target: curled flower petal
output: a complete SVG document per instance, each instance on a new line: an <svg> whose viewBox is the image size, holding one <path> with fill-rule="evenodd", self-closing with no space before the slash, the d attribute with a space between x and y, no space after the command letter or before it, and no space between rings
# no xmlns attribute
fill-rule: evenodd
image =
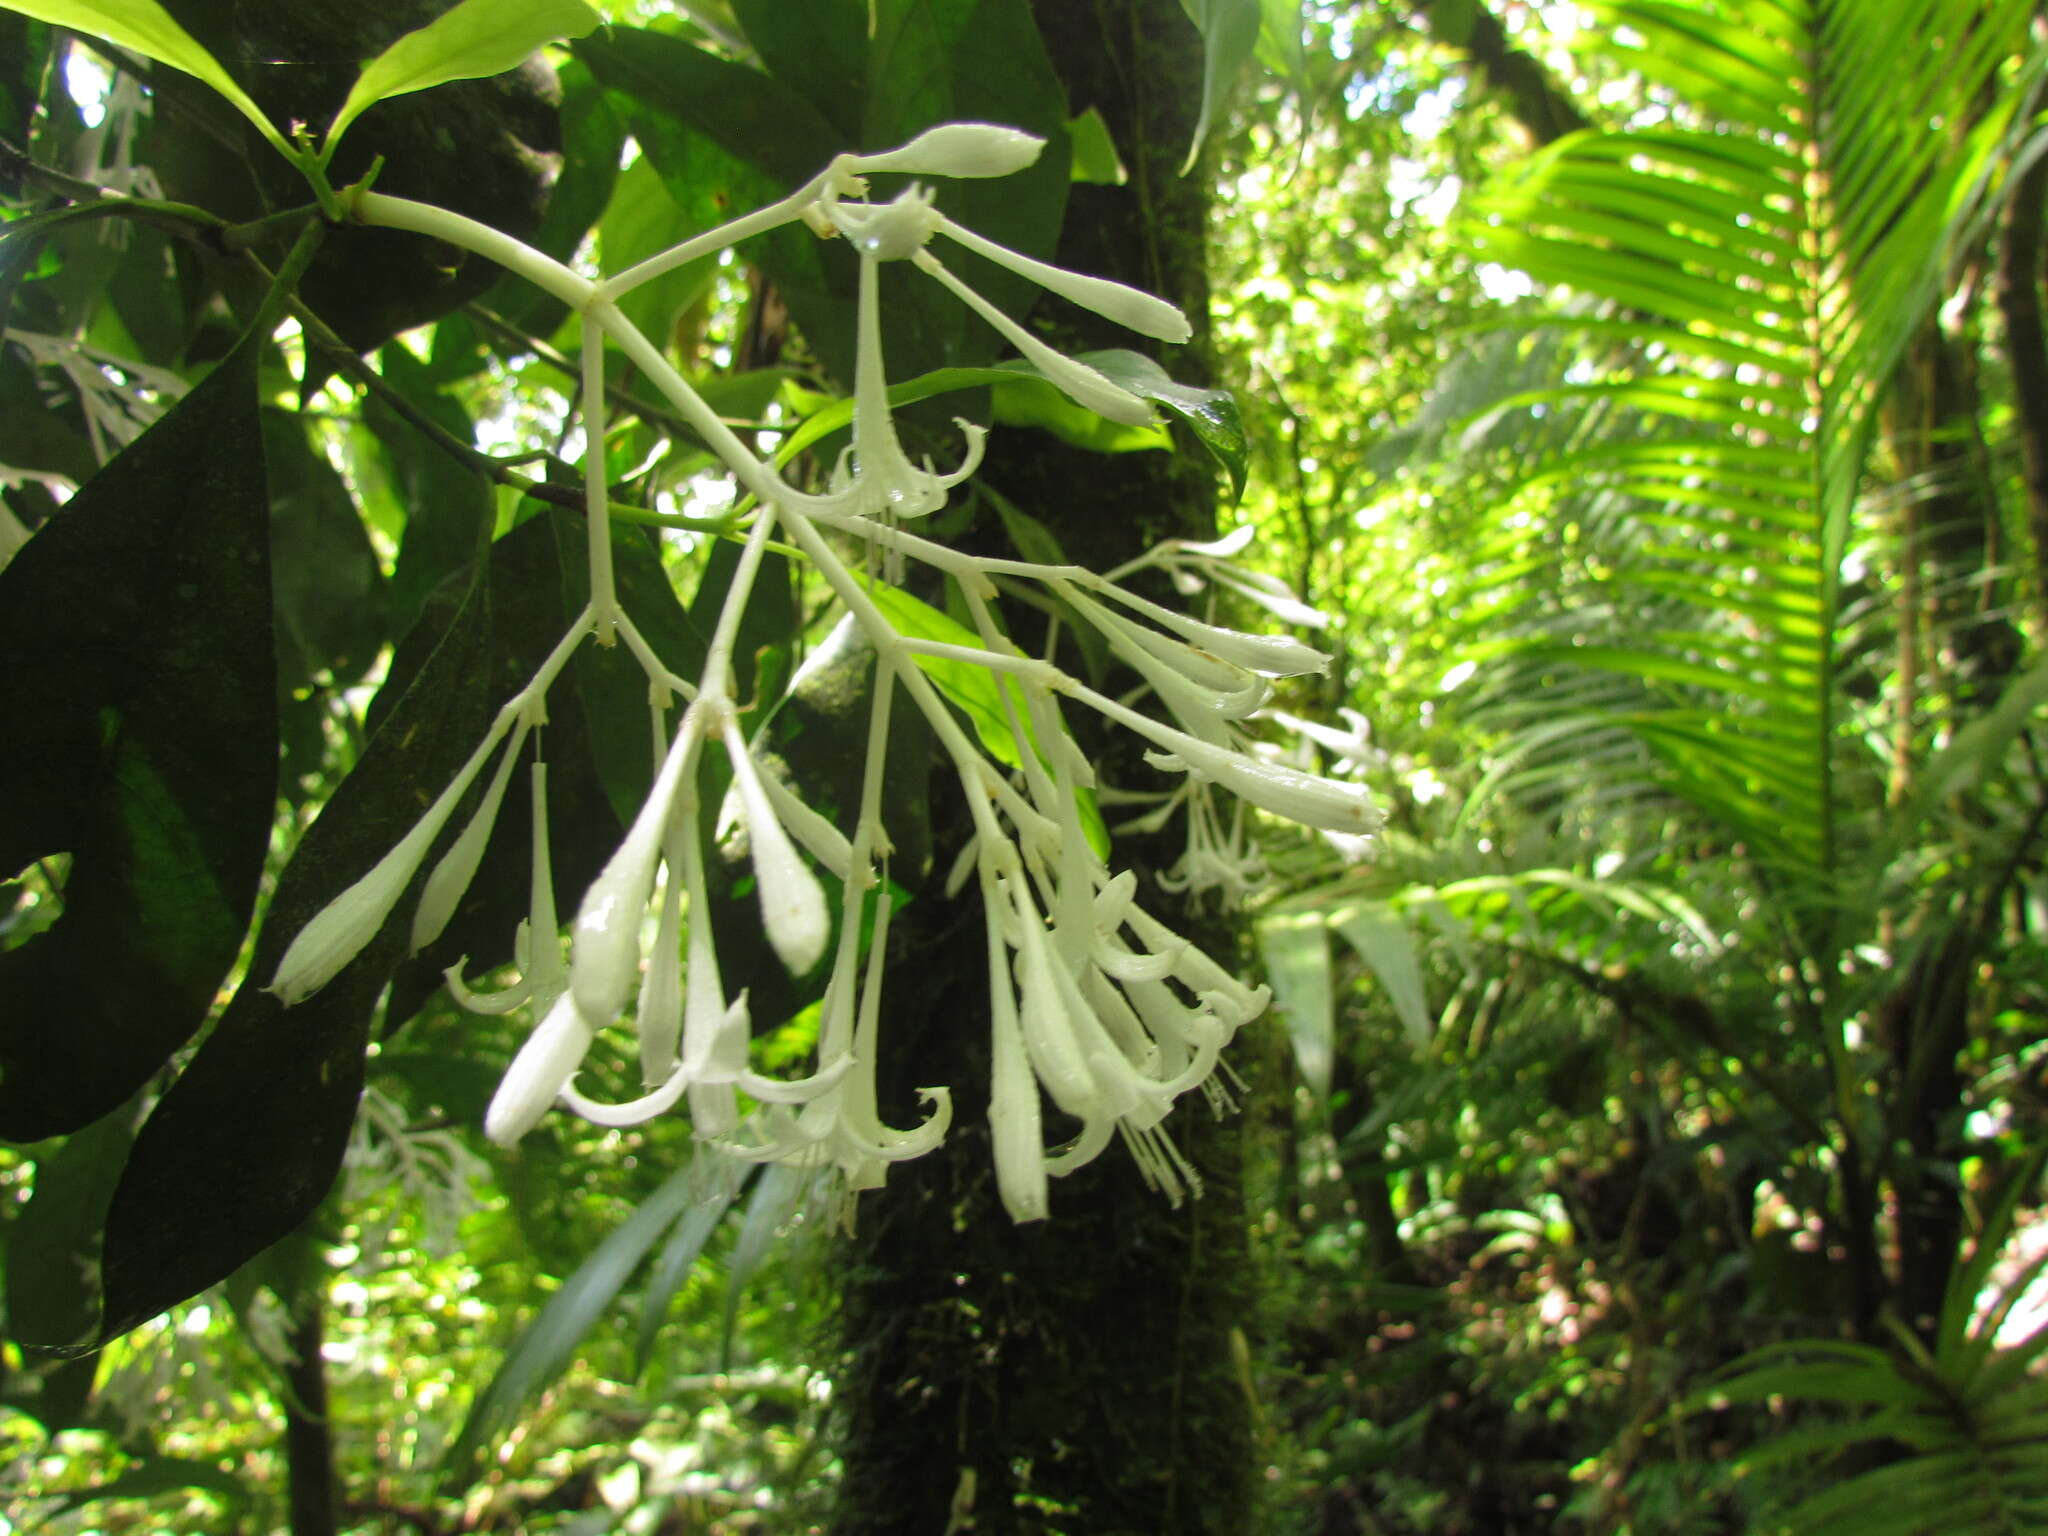
<svg viewBox="0 0 2048 1536"><path fill-rule="evenodd" d="M465 955L443 970L444 981L457 1004L466 1011L488 1015L507 1014L525 1005L534 995L533 981L526 964L531 940L529 924L523 919L515 932L515 961L521 964L522 974L518 982L492 992L476 992L464 980L462 974L469 958Z"/></svg>
<svg viewBox="0 0 2048 1536"><path fill-rule="evenodd" d="M642 1124L668 1111L679 1101L690 1084L687 1073L678 1066L661 1087L635 1099L616 1104L609 1104L589 1099L575 1089L572 1083L565 1083L560 1090L559 1097L564 1107L591 1123L611 1128L620 1128Z"/></svg>

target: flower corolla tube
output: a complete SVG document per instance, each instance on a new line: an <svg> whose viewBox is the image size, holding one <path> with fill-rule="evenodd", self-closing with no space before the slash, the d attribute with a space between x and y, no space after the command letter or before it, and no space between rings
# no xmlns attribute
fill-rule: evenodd
<svg viewBox="0 0 2048 1536"><path fill-rule="evenodd" d="M512 938L514 975L494 983L457 958L445 977L462 1007L533 1021L485 1114L489 1137L512 1146L557 1109L609 1128L687 1112L695 1137L722 1156L818 1169L849 1197L941 1143L953 1121L953 1084L927 1085L914 1123L890 1125L877 1108L876 1065L890 1045L884 987L890 918L905 897L887 877L892 844L883 820L893 710L912 709L959 783L974 829L954 872L979 895L988 965L991 1080L986 1090L998 1188L1015 1220L1045 1217L1053 1181L1123 1141L1147 1180L1173 1201L1200 1187L1167 1128L1176 1101L1198 1089L1219 1110L1233 1099L1224 1049L1270 1000L1146 910L1134 873L1114 868L1098 805L1148 799L1139 827L1186 817L1190 848L1161 883L1170 891L1241 895L1261 882L1260 814L1365 839L1378 819L1364 788L1275 761L1252 734L1279 682L1326 667L1326 656L1290 636L1253 635L1150 601L1119 579L1155 566L1185 591L1226 590L1297 624L1320 619L1278 584L1235 563L1244 541L1174 542L1111 574L968 553L904 527L941 509L980 464L986 428L962 418L959 461L943 470L904 451L890 403L880 265L905 262L958 298L1076 404L1120 423L1151 423L1152 405L1087 364L1058 353L954 274L933 248L949 243L1156 342L1186 341L1190 324L1173 305L1120 283L1055 267L984 238L942 212L943 188L916 181L886 203L867 200L869 174L942 178L1008 176L1034 161L1042 141L996 124L942 124L891 150L839 156L792 194L611 277L594 280L462 216L366 191L351 200L364 222L423 232L489 257L570 305L582 323L588 602L412 827L296 934L269 983L288 1005L325 986L393 923L405 923L414 951L438 944L476 885L521 766L532 819L524 913ZM850 443L817 487L741 440L627 317L617 301L641 281L791 223L850 247L858 267ZM613 578L606 443L607 349L619 350L730 471L747 498L717 533L739 545L700 659L679 674L635 623ZM549 694L584 644L619 645L647 678L647 786L613 849L571 910L556 887L544 747ZM866 667L868 726L834 748L860 765L857 804L816 799L778 757L775 714L740 685L743 626L769 551L802 562L843 614L809 665ZM816 1025L809 1061L793 1074L763 1069L750 988L732 989L713 910L740 899ZM1007 587L1078 623L1134 675L1157 709L1102 694L1011 642L996 602ZM1161 792L1101 786L1067 719L1076 707L1136 732L1179 787ZM862 550L921 565L947 584L956 620L880 580ZM637 1033L630 1090L601 1096L582 1076L621 1028Z"/></svg>

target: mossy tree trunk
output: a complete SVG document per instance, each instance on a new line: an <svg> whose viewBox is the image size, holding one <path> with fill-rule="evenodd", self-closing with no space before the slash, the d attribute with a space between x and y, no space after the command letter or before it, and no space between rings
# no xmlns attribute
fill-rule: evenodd
<svg viewBox="0 0 2048 1536"><path fill-rule="evenodd" d="M1121 1146L1052 1188L1052 1220L1018 1227L1005 1216L993 1177L986 1117L989 1015L982 913L972 887L948 901L939 887L967 829L964 808L940 794L933 805L937 846L931 881L894 928L882 1104L899 1124L912 1122L917 1084L955 1084L955 1126L944 1151L897 1170L885 1190L863 1197L843 1316L850 1363L838 1381L844 1475L835 1536L1060 1533L1071 1536L1239 1536L1250 1527L1253 1441L1235 1331L1247 1322L1252 1293L1240 1172L1244 1121L1217 1121L1194 1094L1167 1122L1207 1189L1177 1210L1147 1188ZM1177 0L1047 0L1037 15L1074 110L1099 109L1131 175L1124 187L1075 186L1059 263L1131 283L1179 302L1197 325L1195 344L1162 358L1178 380L1205 379L1207 178L1180 175L1201 83L1199 42ZM1045 523L1071 558L1102 570L1166 537L1208 534L1215 517L1215 479L1195 457L1149 453L1105 459L1020 429L995 436L983 481ZM1062 350L1133 345L1130 335L1048 300L1032 320ZM1153 783L1135 744L1095 732L1077 715L1072 722L1107 783ZM1148 906L1221 956L1234 939L1150 891ZM1177 847L1120 840L1115 861L1136 867L1143 890ZM994 543L1001 529L983 525L974 536Z"/></svg>

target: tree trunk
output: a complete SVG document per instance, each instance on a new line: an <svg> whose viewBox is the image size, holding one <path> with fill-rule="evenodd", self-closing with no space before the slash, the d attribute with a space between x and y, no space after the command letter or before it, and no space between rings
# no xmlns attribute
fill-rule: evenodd
<svg viewBox="0 0 2048 1536"><path fill-rule="evenodd" d="M894 1172L886 1189L863 1197L843 1313L849 1361L838 1382L844 1473L835 1536L1038 1533L1054 1526L1068 1536L1238 1536L1252 1527L1252 1436L1239 1328L1250 1320L1251 1287L1239 1170L1243 1122L1215 1120L1196 1096L1166 1123L1206 1184L1204 1195L1175 1209L1148 1188L1120 1146L1052 1189L1052 1220L1018 1227L1002 1211L986 1128L989 1012L982 913L972 893L948 902L938 888L967 828L964 808L941 792L934 800L934 878L892 929L890 1047L880 1064L883 1112L909 1124L919 1083L955 1085L955 1126L943 1150ZM1198 380L1206 368L1205 179L1178 175L1199 97L1200 46L1177 0L1048 0L1037 16L1076 113L1093 105L1107 121L1131 178L1125 187L1075 186L1058 262L1141 286L1183 305L1198 329L1195 345L1164 360L1178 380ZM1018 429L993 437L983 481L1046 524L1073 560L1104 569L1166 537L1213 529L1214 477L1188 455L1090 455ZM1163 904L1150 878L1177 850L1120 840L1114 862L1137 868L1143 902L1227 963L1233 937ZM1094 732L1077 712L1071 722L1107 783L1154 783L1134 743ZM1047 302L1033 319L1062 350L1133 345L1129 333L1075 323L1073 310ZM982 525L970 537L993 544L1001 529Z"/></svg>

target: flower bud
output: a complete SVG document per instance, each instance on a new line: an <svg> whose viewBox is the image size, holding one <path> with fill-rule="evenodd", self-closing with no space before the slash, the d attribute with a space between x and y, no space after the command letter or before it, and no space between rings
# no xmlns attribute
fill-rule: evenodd
<svg viewBox="0 0 2048 1536"><path fill-rule="evenodd" d="M818 964L830 934L831 922L821 885L798 854L775 813L735 720L727 719L724 734L745 819L766 932L779 957L793 976L803 976Z"/></svg>
<svg viewBox="0 0 2048 1536"><path fill-rule="evenodd" d="M855 171L864 174L896 172L966 178L1000 177L1015 173L1036 162L1045 140L1013 128L979 123L951 123L929 129L898 148L875 154L846 157Z"/></svg>
<svg viewBox="0 0 2048 1536"><path fill-rule="evenodd" d="M595 1034L576 1009L573 995L565 992L521 1048L497 1090L485 1115L485 1135L499 1146L512 1147L537 1124L574 1074Z"/></svg>

